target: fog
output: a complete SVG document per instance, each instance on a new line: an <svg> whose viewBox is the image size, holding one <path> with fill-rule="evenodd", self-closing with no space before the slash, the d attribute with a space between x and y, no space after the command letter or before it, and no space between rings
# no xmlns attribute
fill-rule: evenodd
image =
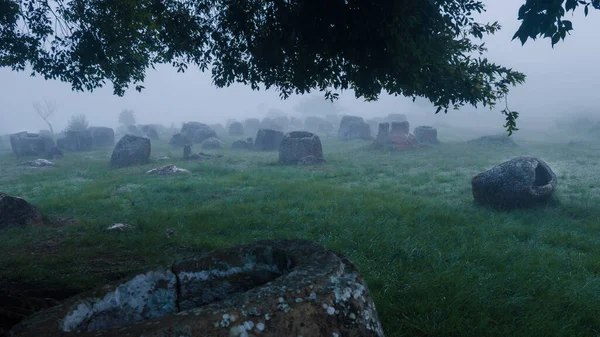
<svg viewBox="0 0 600 337"><path fill-rule="evenodd" d="M182 75L169 66L160 66L155 70L148 70L144 91L140 94L131 88L123 97L114 96L110 85L92 92L73 92L69 84L56 81L47 81L40 77L30 77L28 72L12 72L7 67L0 70L0 134L24 131L36 132L48 126L37 116L31 104L48 99L56 102L56 114L51 118L55 131L64 130L71 115L84 113L92 126L118 126L118 113L124 109L134 109L138 123L160 123L167 126L193 120L207 123L222 122L230 118L264 117L270 109L279 109L292 114L295 106L304 98L296 95L282 102L275 90L252 91L249 87L239 85L218 89L212 83L210 74L191 69ZM485 39L489 50L488 57L493 61L526 73L528 82L514 89L509 98L509 107L521 113L518 125L522 132L546 128L554 124L556 118L581 113L598 115L595 105L595 91L600 68L597 58L596 34L600 29L599 13L592 11L586 19L581 10L573 16L574 33L552 49L549 39L530 41L524 46L511 39L518 26L517 11L524 0L487 1L488 12L482 16L487 21L499 21L504 28L494 36ZM441 123L501 131L504 120L498 109L491 111L487 108L474 109L468 106L459 111L451 111L447 114L434 115L435 109L424 99L413 104L412 99L383 95L378 102L367 103L354 97L354 92L342 92L336 106L345 113L368 117L382 116L392 113L406 113L413 123Z"/></svg>

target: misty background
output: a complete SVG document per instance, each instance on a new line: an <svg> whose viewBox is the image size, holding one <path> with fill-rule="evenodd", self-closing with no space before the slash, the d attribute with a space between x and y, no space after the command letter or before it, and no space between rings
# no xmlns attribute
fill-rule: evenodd
<svg viewBox="0 0 600 337"><path fill-rule="evenodd" d="M355 98L352 91L342 92L339 99L333 106L323 99L323 93L315 92L308 96L294 96L282 101L275 89L255 91L241 84L219 89L213 85L209 71L203 73L191 67L183 75L170 66L164 65L148 71L143 91L139 93L132 88L123 97L113 96L111 83L93 92L73 92L70 84L36 77L30 77L28 72L13 72L8 68L0 68L0 134L24 131L35 132L48 127L34 110L33 103L47 99L56 102L56 112L50 119L56 132L64 130L71 115L85 114L91 126L118 126L118 113L125 109L134 109L138 124L159 123L169 127L173 122L177 128L185 121L197 121L205 123L222 123L231 118L241 120L252 117L263 118L272 108L295 116L294 107L316 95L319 109L361 116L366 118L382 116L392 113L407 113L411 125L426 124L438 125L442 124L482 130L486 132L503 131L504 116L499 113L505 105L501 104L493 111L483 107L477 109L467 106L458 111L435 115L435 109L427 100L421 99L414 103L410 98L396 97L383 94L377 102L367 102ZM527 77L525 84L513 89L509 97L509 107L521 113L517 123L521 133L553 127L557 118L568 118L581 114L596 120L600 119L595 100L600 66L597 56L599 45L595 44L597 33L600 29L599 13L591 10L587 19L580 10L574 15L569 14L564 18L573 22L574 32L553 49L548 39L530 41L523 47L519 41L510 41L518 26L517 13L524 0L486 1L487 9L480 21L498 21L503 27L496 35L485 38L488 58L492 61L525 73ZM313 115L321 114L316 108Z"/></svg>

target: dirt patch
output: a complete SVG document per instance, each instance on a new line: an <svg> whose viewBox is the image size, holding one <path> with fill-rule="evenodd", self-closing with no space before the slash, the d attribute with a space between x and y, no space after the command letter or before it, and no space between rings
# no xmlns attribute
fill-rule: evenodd
<svg viewBox="0 0 600 337"><path fill-rule="evenodd" d="M38 311L52 307L56 305L61 301L82 291L81 289L70 289L62 287L47 287L42 285L30 283L0 279L0 337L8 336L8 332L10 328L28 316Z"/></svg>
<svg viewBox="0 0 600 337"><path fill-rule="evenodd" d="M75 224L79 221L77 219L70 217L51 216L53 215L49 216L46 222L46 225L52 227L63 227Z"/></svg>

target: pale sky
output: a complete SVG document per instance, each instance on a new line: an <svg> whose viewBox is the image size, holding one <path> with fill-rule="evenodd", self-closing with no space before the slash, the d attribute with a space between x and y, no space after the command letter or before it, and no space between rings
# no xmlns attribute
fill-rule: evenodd
<svg viewBox="0 0 600 337"><path fill-rule="evenodd" d="M285 101L280 100L276 91L253 91L248 87L240 85L220 89L213 86L209 72L204 74L191 68L184 75L167 66L159 66L156 71L148 70L145 89L141 94L132 89L122 97L114 96L110 85L91 93L73 92L69 84L56 81L47 81L40 77L29 77L28 72L13 73L9 68L0 69L0 134L24 131L36 132L47 127L35 113L31 103L48 99L55 100L58 109L52 121L57 132L65 128L70 115L84 113L92 125L116 127L118 113L124 109L134 109L139 123L161 123L167 126L174 122L178 127L182 121L223 122L229 118L263 117L265 112L263 107L280 109L292 113L293 107L301 97L293 97ZM595 97L600 76L600 63L597 57L597 33L600 29L600 14L593 10L586 19L580 10L572 19L575 29L572 35L552 49L549 40L530 41L524 46L511 38L518 26L517 14L519 7L526 0L486 0L488 12L483 17L489 21L499 21L504 28L494 36L486 39L490 60L526 73L528 77L526 84L512 90L509 100L510 108L521 112L521 131L536 125L548 125L554 118L583 111L599 114L595 106ZM467 106L460 111L451 111L446 115L435 115L427 103L415 104L408 98L382 96L379 101L368 103L355 99L353 92L343 92L338 103L352 113L365 117L386 115L390 113L405 113L420 121L437 121L502 128L503 118L498 112L492 112L484 108L477 110Z"/></svg>

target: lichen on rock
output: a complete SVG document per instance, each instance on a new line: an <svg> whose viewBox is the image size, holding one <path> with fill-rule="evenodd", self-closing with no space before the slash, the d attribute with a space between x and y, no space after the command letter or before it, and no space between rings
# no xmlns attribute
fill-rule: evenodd
<svg viewBox="0 0 600 337"><path fill-rule="evenodd" d="M90 291L68 300L58 307L36 314L20 323L13 331L13 336L54 336L59 335L101 337L108 336L181 337L267 336L349 336L384 337L374 305L364 282L353 264L346 258L309 241L301 240L273 240L254 243L210 252L196 258L180 261L167 268L141 274L111 286ZM62 321L62 325L56 325L56 321Z"/></svg>

